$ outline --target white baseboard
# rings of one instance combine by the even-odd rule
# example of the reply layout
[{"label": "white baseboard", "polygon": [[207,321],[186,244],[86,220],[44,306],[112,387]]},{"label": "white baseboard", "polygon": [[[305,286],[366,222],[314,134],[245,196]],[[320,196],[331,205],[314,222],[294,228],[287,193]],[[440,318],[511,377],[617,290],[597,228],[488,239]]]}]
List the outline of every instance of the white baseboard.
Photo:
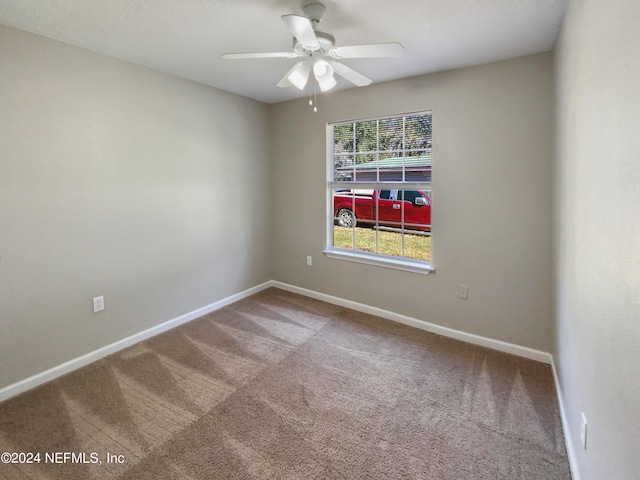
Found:
[{"label": "white baseboard", "polygon": [[28,378],[0,389],[0,402],[82,367],[137,343],[183,324],[252,295],[272,286],[273,282],[269,281],[198,309],[128,337],[52,368]]},{"label": "white baseboard", "polygon": [[427,331],[473,344],[512,354],[551,365],[551,357],[549,353],[534,349],[461,331],[438,325],[383,309],[306,289],[275,281],[268,282],[271,286],[355,310],[377,316]]},{"label": "white baseboard", "polygon": [[559,407],[567,454],[572,477],[573,480],[580,480],[580,475],[579,473],[576,452],[574,448],[574,442],[571,441],[571,431],[569,425],[568,418],[558,376],[553,355],[551,355],[551,366]]},{"label": "white baseboard", "polygon": [[537,350],[452,329],[389,311],[341,298],[276,281],[271,280],[262,284],[175,318],[166,322],[128,337],[18,382],[0,389],[0,401],[5,400],[121,350],[134,344],[159,334],[259,292],[270,287],[274,287],[289,291],[330,303],[384,318],[448,337],[542,362],[548,364],[552,364],[552,358],[548,353]]}]

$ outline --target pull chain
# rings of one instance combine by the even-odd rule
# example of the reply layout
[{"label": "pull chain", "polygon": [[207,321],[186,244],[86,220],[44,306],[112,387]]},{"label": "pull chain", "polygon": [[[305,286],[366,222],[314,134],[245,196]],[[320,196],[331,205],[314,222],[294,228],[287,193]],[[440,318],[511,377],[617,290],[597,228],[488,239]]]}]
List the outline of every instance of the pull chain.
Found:
[{"label": "pull chain", "polygon": [[313,81],[314,99],[314,103],[313,110],[316,114],[317,112],[317,106],[316,87],[316,83],[317,82]]},{"label": "pull chain", "polygon": [[313,96],[311,90],[311,84],[309,87],[309,98],[308,105],[313,107],[313,111],[317,114],[317,92],[315,79],[312,78],[310,84],[312,83],[313,85]]}]

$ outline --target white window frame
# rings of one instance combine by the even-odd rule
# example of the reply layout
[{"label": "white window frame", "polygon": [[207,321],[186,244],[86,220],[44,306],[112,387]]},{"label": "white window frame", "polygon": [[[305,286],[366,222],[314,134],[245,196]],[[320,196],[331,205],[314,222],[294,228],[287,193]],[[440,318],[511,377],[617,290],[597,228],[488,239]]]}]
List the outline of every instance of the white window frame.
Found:
[{"label": "white window frame", "polygon": [[333,190],[337,188],[354,189],[352,188],[365,189],[429,190],[432,194],[431,182],[409,182],[405,181],[397,182],[380,181],[374,182],[334,181],[334,148],[333,127],[338,124],[363,122],[375,120],[382,120],[397,117],[406,117],[431,113],[433,123],[433,110],[423,110],[421,111],[386,115],[375,117],[331,122],[326,124],[326,173],[327,179],[326,186],[326,247],[323,253],[329,258],[344,260],[423,274],[428,274],[435,271],[434,260],[433,235],[431,239],[431,252],[430,261],[408,258],[333,246],[334,217]]}]

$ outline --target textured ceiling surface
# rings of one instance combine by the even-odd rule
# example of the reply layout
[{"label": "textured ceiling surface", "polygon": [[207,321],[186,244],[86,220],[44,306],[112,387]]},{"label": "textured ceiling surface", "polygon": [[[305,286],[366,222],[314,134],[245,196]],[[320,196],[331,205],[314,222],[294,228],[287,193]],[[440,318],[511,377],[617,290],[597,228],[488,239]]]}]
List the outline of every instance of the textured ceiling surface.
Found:
[{"label": "textured ceiling surface", "polygon": [[[302,6],[312,0],[0,0],[0,23],[55,39],[264,102],[275,103],[309,94],[293,88],[279,88],[275,85],[297,60],[284,58],[249,60],[226,60],[220,57],[226,52],[290,51],[293,37],[279,16],[292,13],[302,15]],[[371,78],[374,83],[484,63],[551,50],[558,34],[567,0],[321,0],[328,10],[318,29],[333,34],[337,46],[392,42],[400,42],[405,48],[405,55],[399,58],[342,60],[345,64]],[[337,89],[352,88],[350,83],[338,78]]]}]

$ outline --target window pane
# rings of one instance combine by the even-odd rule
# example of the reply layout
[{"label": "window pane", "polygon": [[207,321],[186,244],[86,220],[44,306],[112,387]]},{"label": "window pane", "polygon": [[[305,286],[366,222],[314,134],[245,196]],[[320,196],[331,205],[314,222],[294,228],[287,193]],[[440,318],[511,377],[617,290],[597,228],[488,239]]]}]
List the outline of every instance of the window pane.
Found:
[{"label": "window pane", "polygon": [[371,223],[367,225],[363,225],[355,229],[355,249],[366,252],[376,253],[376,231],[372,228]]},{"label": "window pane", "polygon": [[353,249],[353,229],[345,227],[341,227],[337,225],[334,225],[333,236],[333,245],[336,247]]},{"label": "window pane", "polygon": [[379,232],[379,253],[389,255],[401,257],[402,255],[402,233],[394,231],[385,230],[384,227]]},{"label": "window pane", "polygon": [[379,121],[379,150],[382,152],[400,152],[404,149],[403,134],[403,117],[391,117],[393,118],[383,119]]},{"label": "window pane", "polygon": [[356,152],[375,152],[378,150],[377,133],[377,120],[372,120],[370,121],[365,121],[356,123]]},{"label": "window pane", "polygon": [[407,152],[407,155],[404,159],[404,180],[410,182],[421,182],[430,183],[431,181],[432,162],[431,155],[423,152]]},{"label": "window pane", "polygon": [[355,177],[357,181],[364,182],[378,182],[378,163],[377,154],[373,153],[369,153],[365,154],[356,154],[356,164],[355,169],[356,173]]},{"label": "window pane", "polygon": [[396,152],[389,153],[381,153],[379,162],[380,172],[379,181],[393,181],[398,182],[403,181],[403,157]]},{"label": "window pane", "polygon": [[338,124],[333,126],[334,155],[335,154],[349,153],[354,152],[354,123],[346,123],[344,124]]},{"label": "window pane", "polygon": [[353,155],[334,155],[334,181],[354,181],[355,177],[355,173],[354,169],[355,163]]},{"label": "window pane", "polygon": [[355,221],[355,199],[350,190],[332,189],[332,196],[334,208],[333,246],[344,248],[353,248],[353,244]]},{"label": "window pane", "polygon": [[391,219],[396,222],[401,222],[401,226],[406,230],[413,231],[417,230],[425,232],[430,231],[431,217],[431,200],[429,195],[423,190],[407,190],[399,192],[399,201],[395,203],[401,203],[399,210],[395,209],[395,217]]},{"label": "window pane", "polygon": [[406,117],[405,122],[405,134],[406,150],[412,150],[418,149],[425,150],[430,150],[432,146],[432,132],[431,113],[416,115]]},{"label": "window pane", "polygon": [[426,261],[431,261],[431,238],[428,234],[407,231],[404,235],[404,257],[409,258]]},{"label": "window pane", "polygon": [[352,190],[334,189],[332,195],[333,200],[334,220],[341,226],[350,228],[355,226],[356,198]]}]

